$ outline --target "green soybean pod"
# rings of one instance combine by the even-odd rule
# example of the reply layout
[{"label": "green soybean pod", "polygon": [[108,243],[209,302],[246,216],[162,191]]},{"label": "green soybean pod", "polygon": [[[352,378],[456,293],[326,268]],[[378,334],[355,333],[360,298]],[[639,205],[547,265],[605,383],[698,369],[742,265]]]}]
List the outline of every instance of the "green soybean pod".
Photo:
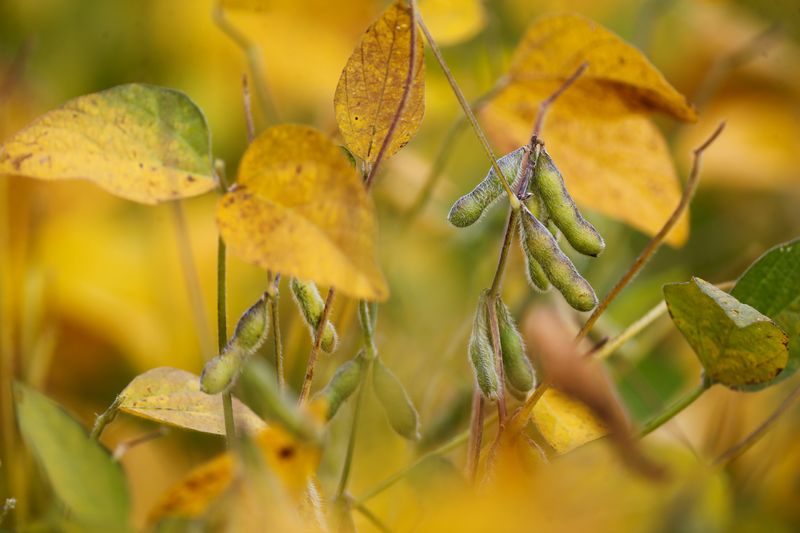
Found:
[{"label": "green soybean pod", "polygon": [[496,310],[505,378],[514,390],[525,393],[533,388],[534,382],[533,368],[527,356],[522,338],[508,308],[498,297],[496,303]]},{"label": "green soybean pod", "polygon": [[383,407],[391,426],[399,434],[408,440],[419,440],[420,436],[419,429],[419,417],[404,387],[398,379],[383,363],[379,358],[375,358],[373,363],[372,382],[374,391]]},{"label": "green soybean pod", "polygon": [[533,185],[540,194],[549,213],[556,226],[560,229],[572,247],[577,251],[585,255],[596,256],[602,252],[605,246],[604,240],[594,227],[581,215],[565,186],[562,176],[549,155],[543,147],[535,168],[533,178]]},{"label": "green soybean pod", "polygon": [[[324,302],[314,282],[310,281],[303,281],[296,278],[291,278],[290,287],[295,301],[309,329],[312,341],[315,341],[316,330],[324,309]],[[338,341],[337,334],[335,328],[331,322],[327,321],[322,335],[321,348],[328,353],[335,351]]]},{"label": "green soybean pod", "polygon": [[486,398],[490,400],[496,400],[498,393],[498,378],[494,363],[494,353],[490,338],[487,311],[487,300],[488,290],[483,290],[480,296],[474,320],[473,327],[468,346],[468,355],[479,387]]},{"label": "green soybean pod", "polygon": [[335,415],[340,407],[356,390],[361,382],[363,376],[365,365],[365,361],[362,350],[357,356],[341,365],[336,371],[334,375],[325,387],[313,396],[312,402],[325,402],[325,416],[326,420],[331,420]]},{"label": "green soybean pod", "polygon": [[[482,181],[469,193],[458,199],[452,207],[448,215],[448,222],[457,227],[465,227],[471,225],[479,219],[488,207],[492,205],[504,192],[504,187],[493,166]],[[504,176],[508,181],[512,189],[517,186],[520,176],[519,167],[526,148],[522,147],[496,160]]]},{"label": "green soybean pod", "polygon": [[264,343],[269,331],[268,309],[267,300],[268,296],[264,293],[259,300],[243,313],[236,325],[233,335],[228,344],[235,347],[249,355],[255,352]]},{"label": "green soybean pod", "polygon": [[569,258],[562,252],[553,236],[527,209],[523,208],[520,214],[520,236],[525,254],[529,261],[538,261],[550,282],[561,292],[567,302],[575,309],[581,311],[589,311],[597,305],[597,299],[592,287],[578,272]]},{"label": "green soybean pod", "polygon": [[[520,238],[520,246],[522,247],[525,266],[526,278],[532,288],[541,291],[547,291],[550,287],[550,283],[541,265],[525,251],[524,239]],[[532,213],[540,220],[546,220],[542,217],[549,217],[547,211],[539,194],[534,190],[526,201],[525,204]],[[520,229],[520,237],[523,231]]]},{"label": "green soybean pod", "polygon": [[229,345],[223,352],[206,363],[200,377],[200,387],[202,391],[208,394],[216,394],[231,389],[235,384],[237,378],[244,365],[247,355],[244,351],[237,347]]}]

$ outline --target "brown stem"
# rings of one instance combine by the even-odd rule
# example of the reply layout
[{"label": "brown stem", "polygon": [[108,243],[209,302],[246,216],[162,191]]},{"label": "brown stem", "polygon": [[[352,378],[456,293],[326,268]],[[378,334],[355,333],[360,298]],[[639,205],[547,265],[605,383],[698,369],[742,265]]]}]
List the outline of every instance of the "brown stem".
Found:
[{"label": "brown stem", "polygon": [[689,205],[697,188],[703,152],[712,144],[721,133],[726,125],[723,121],[705,142],[694,150],[694,158],[691,171],[679,203],[660,231],[655,235],[642,251],[628,270],[595,309],[577,335],[576,342],[582,341],[599,318],[609,305],[630,282],[633,278],[646,264],[660,246],[665,238],[676,224]]},{"label": "brown stem", "polygon": [[328,291],[322,314],[316,328],[314,342],[309,357],[305,377],[302,386],[298,402],[301,404],[305,403],[309,395],[312,382],[317,357],[321,346],[324,330],[326,326],[331,309],[335,293],[335,290],[332,286]]},{"label": "brown stem", "polygon": [[516,225],[518,211],[511,210],[508,217],[505,231],[503,244],[499,256],[498,263],[489,292],[490,297],[495,296],[499,294],[508,254]]},{"label": "brown stem", "polygon": [[539,137],[542,129],[545,117],[551,105],[585,72],[589,65],[589,62],[583,62],[562,84],[556,91],[540,103],[538,112],[531,138],[535,139]]},{"label": "brown stem", "polygon": [[[411,27],[411,33],[410,52],[408,69],[401,99],[396,112],[388,129],[386,135],[370,171],[365,181],[365,188],[369,191],[373,183],[377,170],[387,151],[392,138],[407,104],[408,98],[414,81],[417,50],[417,26],[412,22]],[[412,1],[410,4],[410,16],[412,21],[415,19],[416,6]]]}]

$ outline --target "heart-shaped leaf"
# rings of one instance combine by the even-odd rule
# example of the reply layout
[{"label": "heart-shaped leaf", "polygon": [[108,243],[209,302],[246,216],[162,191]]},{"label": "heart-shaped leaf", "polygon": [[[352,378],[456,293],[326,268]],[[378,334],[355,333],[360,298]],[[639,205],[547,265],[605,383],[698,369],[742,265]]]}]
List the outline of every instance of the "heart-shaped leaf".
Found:
[{"label": "heart-shaped leaf", "polygon": [[[133,379],[130,383],[119,395],[119,410],[135,416],[174,426],[201,432],[222,435],[226,434],[223,414],[221,394],[210,395],[200,391],[200,378],[191,372],[169,367],[161,367],[146,372]],[[266,428],[266,424],[245,405],[238,400],[233,399],[233,408],[236,427],[250,433]]]},{"label": "heart-shaped leaf", "polygon": [[297,125],[280,125],[268,129],[250,144],[242,159],[237,187],[223,196],[218,208],[217,217],[221,233],[232,254],[264,268],[302,279],[310,279],[322,285],[332,286],[355,298],[382,300],[388,298],[388,289],[375,259],[374,242],[376,227],[374,208],[358,175],[340,149],[325,135],[310,127]]},{"label": "heart-shaped leaf", "polygon": [[772,320],[749,305],[745,304],[711,284],[699,278],[693,278],[689,282],[668,284],[664,286],[665,299],[672,319],[694,350],[705,370],[706,378],[734,389],[743,390],[753,390],[769,384],[786,366],[788,359],[787,336]]},{"label": "heart-shaped leaf", "polygon": [[203,113],[186,95],[176,90],[141,84],[127,84],[77,98],[42,116],[27,128],[18,133],[0,148],[0,174],[19,175],[46,180],[71,179],[86,179],[94,182],[114,195],[147,204],[202,194],[216,187],[212,166],[209,130]]}]

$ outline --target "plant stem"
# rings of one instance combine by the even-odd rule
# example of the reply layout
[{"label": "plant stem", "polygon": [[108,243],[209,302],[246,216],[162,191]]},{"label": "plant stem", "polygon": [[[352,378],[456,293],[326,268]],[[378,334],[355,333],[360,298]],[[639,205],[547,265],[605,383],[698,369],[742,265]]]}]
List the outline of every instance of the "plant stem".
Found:
[{"label": "plant stem", "polygon": [[551,105],[582,75],[589,66],[589,62],[583,62],[562,84],[557,90],[540,103],[539,110],[534,125],[531,137],[532,142],[541,135],[541,131],[544,123],[544,119]]},{"label": "plant stem", "polygon": [[483,433],[484,417],[484,398],[477,384],[475,384],[473,390],[472,411],[470,428],[468,432],[468,436],[469,440],[468,445],[466,469],[467,478],[470,483],[474,483],[476,476],[479,463]]},{"label": "plant stem", "polygon": [[502,278],[505,268],[509,249],[512,241],[518,215],[518,210],[511,210],[508,217],[504,234],[504,239],[499,256],[498,263],[489,292],[489,297],[494,297],[498,295],[501,287]]},{"label": "plant stem", "polygon": [[667,422],[690,405],[706,391],[713,384],[704,377],[698,386],[677,401],[659,415],[644,424],[637,435],[641,438],[647,435]]},{"label": "plant stem", "polygon": [[356,434],[363,400],[363,396],[365,387],[372,369],[373,359],[369,358],[367,362],[366,372],[364,373],[356,395],[352,421],[349,436],[345,459],[336,493],[336,498],[340,497],[345,493],[351,469],[356,438]]},{"label": "plant stem", "polygon": [[[427,28],[419,11],[415,9],[416,13],[416,19],[442,71],[446,77],[466,117],[469,121],[473,129],[489,159],[493,169],[499,178],[508,197],[509,202],[513,210],[518,210],[520,205],[519,199],[515,195],[497,162],[492,149],[471,108],[448,66],[447,65],[437,44]],[[416,5],[416,0],[412,0],[412,5]]]},{"label": "plant stem", "polygon": [[121,401],[118,396],[107,409],[101,414],[96,417],[95,423],[90,433],[90,438],[95,441],[99,440],[106,426],[112,422],[117,415],[119,406]]},{"label": "plant stem", "polygon": [[317,357],[320,350],[324,329],[327,323],[335,293],[335,290],[332,286],[328,291],[322,314],[320,318],[315,331],[314,342],[308,359],[306,372],[302,386],[298,401],[299,404],[304,404],[308,398],[313,378]]},{"label": "plant stem", "polygon": [[348,501],[352,508],[358,511],[373,524],[376,528],[385,533],[391,532],[392,530],[363,504],[355,501],[349,496]]},{"label": "plant stem", "polygon": [[585,337],[602,314],[610,304],[629,283],[634,277],[647,263],[660,246],[665,238],[676,224],[689,205],[697,187],[703,152],[714,142],[724,129],[726,123],[722,122],[705,142],[699,147],[694,150],[694,158],[692,168],[683,193],[679,202],[672,214],[661,229],[645,247],[626,273],[622,277],[595,309],[577,335],[576,343]]},{"label": "plant stem", "polygon": [[280,275],[276,275],[270,298],[270,315],[273,334],[274,346],[274,361],[279,389],[283,390],[285,387],[284,362],[282,343],[279,318],[279,289]]},{"label": "plant stem", "polygon": [[[218,239],[217,270],[217,315],[218,337],[218,347],[219,353],[222,353],[227,342],[227,316],[226,293],[226,246],[221,236]],[[223,413],[225,425],[227,446],[230,448],[234,446],[236,434],[232,403],[232,394],[230,391],[222,392],[222,397]]]}]

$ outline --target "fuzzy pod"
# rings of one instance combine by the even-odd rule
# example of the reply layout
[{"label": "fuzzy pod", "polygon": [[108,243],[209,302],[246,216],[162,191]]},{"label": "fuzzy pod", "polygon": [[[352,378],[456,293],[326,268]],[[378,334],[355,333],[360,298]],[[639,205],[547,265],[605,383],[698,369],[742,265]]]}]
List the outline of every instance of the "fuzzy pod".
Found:
[{"label": "fuzzy pod", "polygon": [[494,353],[489,334],[487,299],[488,291],[484,290],[481,294],[473,323],[473,327],[468,346],[468,355],[479,387],[486,398],[490,400],[496,400],[498,393],[498,378],[494,362]]},{"label": "fuzzy pod", "polygon": [[[526,278],[530,286],[535,289],[543,292],[549,290],[550,283],[542,267],[539,262],[532,258],[525,252],[524,241],[520,236],[520,245],[523,251],[523,256],[525,260],[525,266]],[[532,214],[544,223],[545,220],[552,224],[546,209],[539,194],[534,189],[525,203],[526,207],[530,210]],[[521,227],[518,234],[522,235]]]},{"label": "fuzzy pod", "polygon": [[376,358],[373,363],[372,382],[374,391],[384,409],[390,424],[397,433],[409,440],[419,440],[420,436],[419,429],[419,416],[404,387],[395,375],[383,363],[380,358]]},{"label": "fuzzy pod", "polygon": [[[314,341],[318,324],[324,310],[324,302],[316,286],[313,281],[303,281],[296,278],[292,278],[290,284],[293,298],[299,309],[309,329],[312,341]],[[336,349],[338,342],[338,337],[335,328],[331,322],[327,320],[322,336],[321,346],[322,350],[328,353],[332,353]]]},{"label": "fuzzy pod", "polygon": [[550,282],[561,292],[567,302],[575,309],[581,311],[589,311],[597,305],[597,298],[592,287],[578,272],[569,258],[562,252],[552,234],[527,210],[523,209],[520,216],[520,236],[524,252],[529,261],[538,261]]},{"label": "fuzzy pod", "polygon": [[602,252],[605,246],[603,238],[591,224],[581,215],[567,189],[560,173],[546,150],[543,147],[534,171],[532,184],[541,196],[551,218],[573,248],[580,253],[591,256],[597,256]]},{"label": "fuzzy pod", "polygon": [[[458,199],[452,207],[448,215],[448,222],[457,227],[466,227],[477,221],[482,215],[504,192],[504,188],[498,175],[492,166],[484,179],[469,193]],[[512,189],[516,187],[520,178],[519,167],[526,148],[522,147],[497,160],[498,165]]]},{"label": "fuzzy pod", "polygon": [[344,363],[338,368],[328,384],[313,397],[312,402],[325,402],[325,419],[329,421],[333,418],[342,404],[355,392],[362,380],[366,363],[362,351],[354,358]]},{"label": "fuzzy pod", "polygon": [[206,363],[200,377],[200,387],[202,391],[208,394],[217,394],[231,389],[235,384],[239,374],[243,368],[247,353],[235,346],[229,345],[223,352]]},{"label": "fuzzy pod", "polygon": [[248,355],[254,353],[265,341],[269,331],[268,309],[267,294],[264,294],[259,300],[243,313],[236,325],[233,335],[228,343],[230,347],[234,347]]},{"label": "fuzzy pod", "polygon": [[534,384],[534,375],[532,366],[527,356],[522,338],[508,308],[498,297],[496,303],[496,309],[503,365],[506,380],[514,390],[525,393],[531,390]]}]

